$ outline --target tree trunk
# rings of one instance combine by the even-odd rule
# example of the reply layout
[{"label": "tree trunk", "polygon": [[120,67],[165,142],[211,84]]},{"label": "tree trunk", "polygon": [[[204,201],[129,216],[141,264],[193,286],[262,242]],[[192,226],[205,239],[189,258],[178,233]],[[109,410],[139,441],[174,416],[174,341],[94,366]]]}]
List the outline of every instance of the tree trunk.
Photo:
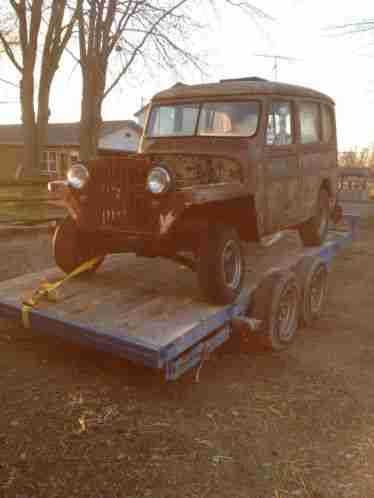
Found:
[{"label": "tree trunk", "polygon": [[102,125],[102,117],[101,113],[102,109],[103,96],[106,82],[106,63],[99,54],[93,54],[89,56],[90,60],[87,65],[82,71],[83,83],[81,109],[80,136],[80,160],[87,161],[97,158],[101,127]]},{"label": "tree trunk", "polygon": [[[37,129],[37,138],[40,156],[42,156],[47,144],[47,136],[49,116],[49,107],[50,91],[53,75],[44,73],[41,78],[38,99],[38,106]],[[42,158],[43,157],[39,157],[39,165]]]},{"label": "tree trunk", "polygon": [[83,86],[81,108],[80,137],[80,159],[84,162],[98,157],[98,149],[102,119],[101,113],[102,105],[103,86],[104,84],[98,70],[87,69],[90,74],[83,78]]},{"label": "tree trunk", "polygon": [[31,69],[25,68],[23,76],[20,83],[21,91],[22,118],[24,141],[24,147],[22,177],[25,179],[32,180],[37,178],[40,174],[40,153],[38,143],[38,139],[37,126],[35,121],[34,98],[34,87],[33,74]]}]

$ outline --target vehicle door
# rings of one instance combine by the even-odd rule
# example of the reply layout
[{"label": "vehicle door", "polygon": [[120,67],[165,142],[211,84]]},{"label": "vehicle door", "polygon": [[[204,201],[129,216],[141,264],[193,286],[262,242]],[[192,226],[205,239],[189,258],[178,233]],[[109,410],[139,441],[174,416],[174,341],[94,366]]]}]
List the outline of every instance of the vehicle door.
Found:
[{"label": "vehicle door", "polygon": [[300,207],[300,213],[303,218],[306,219],[312,216],[314,212],[320,184],[321,183],[320,176],[324,160],[324,153],[321,141],[321,136],[322,132],[321,125],[321,118],[320,103],[311,101],[300,101],[297,103],[300,138],[300,144],[299,149],[300,159],[301,189],[303,201]]},{"label": "vehicle door", "polygon": [[295,129],[295,106],[292,100],[274,99],[268,105],[267,123],[265,138],[264,157],[263,161],[266,203],[265,232],[270,233],[284,228],[293,224],[297,218],[300,203],[299,186],[300,180]]}]

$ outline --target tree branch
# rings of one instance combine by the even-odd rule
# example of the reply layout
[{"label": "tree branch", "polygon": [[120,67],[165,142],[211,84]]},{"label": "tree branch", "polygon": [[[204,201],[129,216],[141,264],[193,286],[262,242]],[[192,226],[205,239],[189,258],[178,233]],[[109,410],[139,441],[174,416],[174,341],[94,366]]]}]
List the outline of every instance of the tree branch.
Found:
[{"label": "tree branch", "polygon": [[108,88],[104,91],[103,99],[108,95],[113,88],[117,85],[120,80],[137,56],[139,52],[143,47],[149,38],[153,33],[159,24],[171,14],[171,13],[179,8],[189,0],[179,0],[175,5],[165,11],[153,24],[150,28],[148,32],[143,36],[143,38],[137,46],[126,65],[119,73],[117,77]]},{"label": "tree branch", "polygon": [[0,41],[2,44],[4,48],[4,50],[6,54],[12,63],[21,74],[23,70],[23,69],[21,65],[19,64],[11,47],[9,43],[6,39],[2,32],[0,30]]}]

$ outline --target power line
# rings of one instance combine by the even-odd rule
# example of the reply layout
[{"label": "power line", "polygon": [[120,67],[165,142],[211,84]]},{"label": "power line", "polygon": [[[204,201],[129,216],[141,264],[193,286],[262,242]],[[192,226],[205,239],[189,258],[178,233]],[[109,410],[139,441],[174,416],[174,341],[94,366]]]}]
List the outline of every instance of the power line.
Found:
[{"label": "power line", "polygon": [[254,54],[255,57],[269,58],[273,59],[274,63],[273,68],[274,75],[274,79],[276,82],[278,78],[279,62],[282,60],[289,62],[293,62],[300,61],[300,59],[295,59],[297,58],[276,54]]}]

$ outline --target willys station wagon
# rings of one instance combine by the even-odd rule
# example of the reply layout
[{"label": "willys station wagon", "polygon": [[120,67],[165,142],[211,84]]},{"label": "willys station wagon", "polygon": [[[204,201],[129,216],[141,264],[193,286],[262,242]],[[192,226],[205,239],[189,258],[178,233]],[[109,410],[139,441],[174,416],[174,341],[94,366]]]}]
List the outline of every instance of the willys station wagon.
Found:
[{"label": "willys station wagon", "polygon": [[200,287],[206,299],[219,304],[231,303],[242,289],[245,268],[242,241],[261,242],[265,237],[287,228],[297,229],[305,246],[320,245],[326,236],[328,221],[336,202],[337,178],[337,155],[334,101],[327,96],[311,89],[254,78],[244,78],[211,84],[193,85],[178,84],[158,94],[152,99],[138,153],[131,156],[115,153],[84,164],[76,164],[68,172],[66,182],[50,182],[49,189],[63,191],[70,216],[57,227],[53,240],[55,260],[60,269],[68,273],[88,259],[99,256],[94,271],[108,253],[133,252],[140,256],[172,258],[196,271]]}]

